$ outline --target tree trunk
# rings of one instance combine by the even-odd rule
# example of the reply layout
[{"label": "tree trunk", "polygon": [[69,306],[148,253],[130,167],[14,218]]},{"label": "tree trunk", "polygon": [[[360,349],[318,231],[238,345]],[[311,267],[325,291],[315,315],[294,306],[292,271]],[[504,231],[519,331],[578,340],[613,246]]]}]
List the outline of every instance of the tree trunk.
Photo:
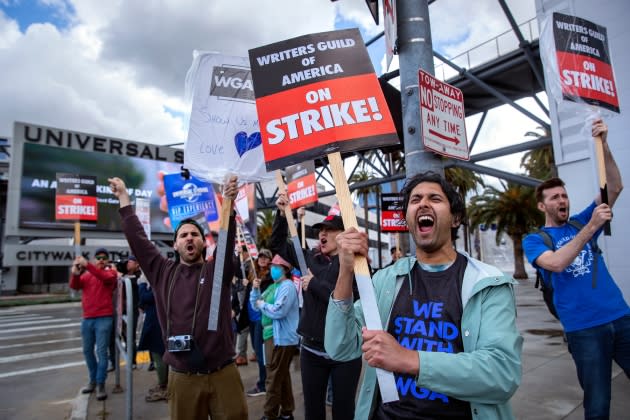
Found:
[{"label": "tree trunk", "polygon": [[511,238],[513,242],[514,260],[514,273],[513,277],[516,279],[527,279],[528,277],[527,273],[525,269],[524,260],[523,249],[521,239],[522,241],[522,235],[512,235]]}]

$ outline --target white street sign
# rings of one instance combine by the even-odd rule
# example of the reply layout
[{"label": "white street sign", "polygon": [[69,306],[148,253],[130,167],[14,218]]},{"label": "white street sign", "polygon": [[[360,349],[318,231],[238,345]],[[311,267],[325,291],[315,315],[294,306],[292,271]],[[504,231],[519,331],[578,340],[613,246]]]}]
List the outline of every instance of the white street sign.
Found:
[{"label": "white street sign", "polygon": [[466,134],[464,104],[464,100],[462,91],[437,79],[423,70],[419,70],[420,102],[422,126],[423,143],[425,147],[439,154],[463,160],[469,160],[469,154]]}]

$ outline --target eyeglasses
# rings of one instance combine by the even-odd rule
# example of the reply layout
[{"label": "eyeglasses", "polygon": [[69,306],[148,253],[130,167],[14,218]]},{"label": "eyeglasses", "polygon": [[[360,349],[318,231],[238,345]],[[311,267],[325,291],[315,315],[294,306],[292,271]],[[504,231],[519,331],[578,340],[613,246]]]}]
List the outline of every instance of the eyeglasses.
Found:
[{"label": "eyeglasses", "polygon": [[98,260],[107,260],[108,258],[108,257],[103,255],[102,255],[95,256],[95,259]]}]

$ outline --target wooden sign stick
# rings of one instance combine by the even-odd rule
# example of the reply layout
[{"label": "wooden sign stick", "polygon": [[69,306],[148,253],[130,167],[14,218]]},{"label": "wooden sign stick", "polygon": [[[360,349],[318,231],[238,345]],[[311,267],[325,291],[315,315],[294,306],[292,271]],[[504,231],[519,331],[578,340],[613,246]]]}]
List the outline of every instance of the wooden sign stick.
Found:
[{"label": "wooden sign stick", "polygon": [[306,247],[305,234],[305,216],[302,216],[301,221],[300,219],[301,231],[301,245],[302,249],[305,249]]},{"label": "wooden sign stick", "polygon": [[75,257],[80,256],[81,254],[80,248],[81,236],[81,229],[80,222],[75,220],[74,225],[74,245]]},{"label": "wooden sign stick", "polygon": [[[308,273],[306,263],[304,257],[303,251],[299,239],[293,216],[292,211],[289,205],[285,211],[285,215],[289,229],[290,234],[292,242],[293,243],[298,262],[302,277]],[[282,192],[286,192],[286,186],[283,179],[280,171],[276,169],[276,181],[278,189]]]},{"label": "wooden sign stick", "polygon": [[220,222],[215,261],[213,281],[208,322],[208,331],[217,331],[223,276],[226,258],[232,258],[228,253],[234,250],[228,250],[227,247],[229,224],[233,203],[232,199],[223,196],[220,215]]},{"label": "wooden sign stick", "polygon": [[[247,247],[247,242],[244,234],[240,224],[237,224],[237,233],[239,240],[239,246],[243,246]],[[252,271],[251,272],[254,276],[254,278],[257,278],[258,276],[254,262],[253,257],[252,259],[251,254],[248,259],[245,263],[249,263],[251,266]],[[240,253],[240,261],[243,262],[242,253]],[[247,277],[244,272],[243,274],[246,279]]]},{"label": "wooden sign stick", "polygon": [[[361,298],[361,302],[367,328],[371,330],[383,330],[369,269],[368,263],[366,258],[362,256],[356,256],[354,268],[355,277]],[[336,190],[336,195],[338,200],[345,229],[353,227],[358,229],[358,225],[341,156],[340,152],[328,154],[328,158]],[[383,402],[397,401],[399,399],[394,376],[392,372],[377,368],[376,370],[378,382]]]},{"label": "wooden sign stick", "polygon": [[[595,146],[597,162],[600,193],[602,203],[608,204],[608,200],[607,181],[603,147],[603,142],[601,136],[595,136]],[[608,221],[603,225],[604,235],[609,236],[611,235],[611,231],[610,222]]]}]

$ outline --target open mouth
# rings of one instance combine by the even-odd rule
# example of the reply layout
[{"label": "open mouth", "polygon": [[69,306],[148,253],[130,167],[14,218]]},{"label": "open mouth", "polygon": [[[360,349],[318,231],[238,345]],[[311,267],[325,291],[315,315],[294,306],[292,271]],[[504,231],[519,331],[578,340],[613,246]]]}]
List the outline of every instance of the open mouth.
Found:
[{"label": "open mouth", "polygon": [[326,238],[322,238],[321,240],[320,238],[320,243],[322,246],[326,244],[327,243],[327,239]]},{"label": "open mouth", "polygon": [[186,251],[189,253],[191,253],[195,251],[194,245],[192,244],[188,244],[186,247]]},{"label": "open mouth", "polygon": [[421,215],[417,220],[418,227],[421,233],[426,233],[431,231],[434,225],[434,219],[432,216],[428,215]]}]

